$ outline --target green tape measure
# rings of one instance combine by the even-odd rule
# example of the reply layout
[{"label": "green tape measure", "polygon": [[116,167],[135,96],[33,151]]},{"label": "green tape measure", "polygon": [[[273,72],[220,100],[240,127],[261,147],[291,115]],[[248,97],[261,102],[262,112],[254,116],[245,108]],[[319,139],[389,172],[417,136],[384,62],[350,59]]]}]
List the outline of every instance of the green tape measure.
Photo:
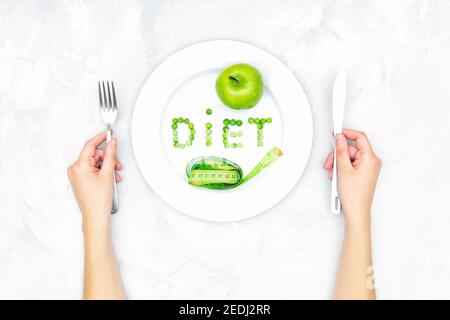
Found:
[{"label": "green tape measure", "polygon": [[236,187],[248,181],[255,176],[266,167],[279,158],[282,154],[281,150],[274,146],[250,172],[247,176],[243,177],[243,172],[240,166],[233,162],[224,158],[209,156],[211,157],[199,157],[194,159],[189,162],[186,168],[186,172],[188,177],[188,181],[191,185],[214,189],[227,189]]}]

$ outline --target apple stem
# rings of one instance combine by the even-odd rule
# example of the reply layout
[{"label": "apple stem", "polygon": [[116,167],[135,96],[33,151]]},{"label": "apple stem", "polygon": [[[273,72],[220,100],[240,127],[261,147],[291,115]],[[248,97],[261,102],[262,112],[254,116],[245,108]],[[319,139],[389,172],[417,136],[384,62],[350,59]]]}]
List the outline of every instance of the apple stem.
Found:
[{"label": "apple stem", "polygon": [[236,85],[239,85],[240,83],[240,81],[236,78],[232,76],[229,76],[229,79],[233,81],[233,83],[234,81]]}]

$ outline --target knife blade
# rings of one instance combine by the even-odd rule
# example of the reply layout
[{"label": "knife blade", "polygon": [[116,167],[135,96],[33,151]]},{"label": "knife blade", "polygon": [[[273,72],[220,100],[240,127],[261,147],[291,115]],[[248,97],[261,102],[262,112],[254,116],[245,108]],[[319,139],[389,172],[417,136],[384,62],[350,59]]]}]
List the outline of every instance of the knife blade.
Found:
[{"label": "knife blade", "polygon": [[[338,133],[342,133],[343,122],[344,118],[346,99],[346,71],[342,69],[338,74],[333,85],[332,100],[333,131],[335,136]],[[336,150],[334,147],[334,156],[333,173],[331,189],[331,209],[334,214],[339,214],[341,210],[341,205],[338,194],[337,177],[338,173],[336,159]]]},{"label": "knife blade", "polygon": [[342,131],[343,122],[345,109],[346,97],[346,71],[342,70],[337,76],[334,83],[333,88],[332,104],[333,108],[333,118],[334,134],[341,133]]}]

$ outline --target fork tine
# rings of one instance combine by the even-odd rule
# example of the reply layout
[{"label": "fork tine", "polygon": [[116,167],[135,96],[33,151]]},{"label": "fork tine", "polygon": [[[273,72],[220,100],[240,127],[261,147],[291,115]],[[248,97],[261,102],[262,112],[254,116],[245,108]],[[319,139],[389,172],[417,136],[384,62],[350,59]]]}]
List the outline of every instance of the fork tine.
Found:
[{"label": "fork tine", "polygon": [[114,86],[113,81],[111,81],[112,91],[112,97],[113,101],[112,99],[113,105],[112,104],[113,110],[117,110],[117,104],[115,90]]},{"label": "fork tine", "polygon": [[102,89],[103,97],[104,105],[104,109],[105,111],[108,107],[108,102],[106,94],[105,85],[104,81],[102,81]]},{"label": "fork tine", "polygon": [[103,110],[103,105],[104,107],[102,96],[102,92],[101,88],[100,81],[98,81],[98,87],[99,101],[100,109]]},{"label": "fork tine", "polygon": [[112,109],[112,103],[111,94],[110,87],[110,83],[111,82],[107,81],[107,85],[108,97],[108,110],[111,111]]}]

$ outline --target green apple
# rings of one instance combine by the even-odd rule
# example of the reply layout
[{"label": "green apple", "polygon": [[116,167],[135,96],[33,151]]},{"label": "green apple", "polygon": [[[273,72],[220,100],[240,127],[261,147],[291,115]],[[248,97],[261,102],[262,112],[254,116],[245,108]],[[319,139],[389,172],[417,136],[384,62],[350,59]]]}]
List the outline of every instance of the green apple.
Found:
[{"label": "green apple", "polygon": [[260,100],[263,94],[264,86],[261,74],[255,67],[247,64],[236,64],[229,66],[221,72],[216,81],[216,92],[221,101],[227,106],[234,109],[249,109],[255,106]]}]

